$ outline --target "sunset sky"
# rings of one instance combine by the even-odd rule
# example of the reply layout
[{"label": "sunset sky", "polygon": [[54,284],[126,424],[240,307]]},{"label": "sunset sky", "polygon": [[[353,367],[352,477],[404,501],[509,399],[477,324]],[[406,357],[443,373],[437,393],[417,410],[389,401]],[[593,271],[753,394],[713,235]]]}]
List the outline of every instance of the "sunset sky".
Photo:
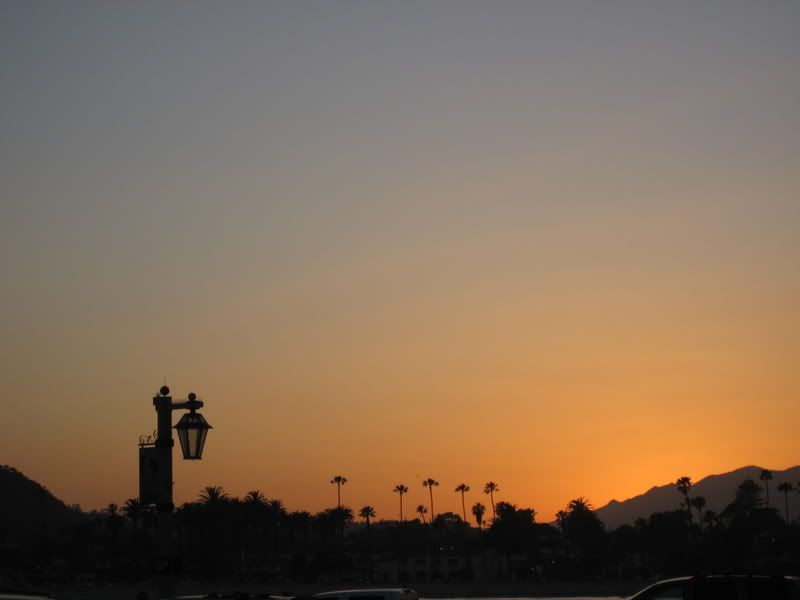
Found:
[{"label": "sunset sky", "polygon": [[345,474],[344,504],[376,506],[379,518],[397,518],[396,483],[408,484],[407,508],[428,500],[422,479],[437,478],[436,509],[460,511],[457,483],[472,485],[467,502],[489,502],[479,489],[490,479],[500,483],[499,499],[535,508],[544,522],[577,495],[599,506],[687,475],[696,478],[750,464],[782,470],[800,461],[800,2],[467,1],[167,2],[7,2],[0,3],[0,407],[0,462],[14,466],[68,502],[95,509],[137,495],[137,438],[156,427],[151,399],[165,379],[177,398],[195,390],[212,425],[202,463],[175,463],[175,501],[192,500],[205,485],[220,485],[236,496],[255,488],[295,509],[319,510],[336,502],[331,476]]}]

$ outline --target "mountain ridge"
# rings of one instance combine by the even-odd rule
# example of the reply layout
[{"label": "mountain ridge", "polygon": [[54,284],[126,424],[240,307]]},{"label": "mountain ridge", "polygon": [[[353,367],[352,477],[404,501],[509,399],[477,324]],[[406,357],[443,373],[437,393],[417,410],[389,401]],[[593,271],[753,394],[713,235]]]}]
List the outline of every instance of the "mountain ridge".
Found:
[{"label": "mountain ridge", "polygon": [[61,500],[55,496],[43,485],[29,478],[13,467],[6,465],[0,465],[0,543],[19,543],[28,541],[45,539],[57,536],[64,530],[77,525],[85,521],[86,516],[78,510],[69,507]]},{"label": "mountain ridge", "polygon": [[[632,524],[638,518],[645,518],[654,513],[682,509],[684,497],[677,490],[673,482],[662,485],[653,486],[645,492],[622,501],[614,499],[596,510],[596,514],[609,530],[625,524]],[[703,496],[706,500],[705,510],[713,510],[719,514],[734,498],[736,487],[746,479],[754,479],[763,489],[764,483],[759,479],[762,468],[753,464],[725,472],[708,475],[694,483],[690,492],[690,497]],[[772,470],[773,478],[769,483],[770,495],[770,505],[778,510],[782,516],[785,511],[785,500],[782,493],[777,491],[777,486],[784,481],[791,483],[797,488],[800,481],[800,465],[782,470]],[[800,499],[796,491],[788,495],[790,516],[795,515],[800,507]]]}]

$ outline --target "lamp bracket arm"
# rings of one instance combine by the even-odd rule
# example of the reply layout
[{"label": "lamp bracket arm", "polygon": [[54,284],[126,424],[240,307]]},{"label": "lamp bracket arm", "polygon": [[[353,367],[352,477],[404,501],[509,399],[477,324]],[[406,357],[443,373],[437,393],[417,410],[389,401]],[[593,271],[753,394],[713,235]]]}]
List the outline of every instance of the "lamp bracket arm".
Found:
[{"label": "lamp bracket arm", "polygon": [[172,410],[190,409],[188,410],[197,409],[203,407],[204,405],[203,401],[199,400],[188,400],[183,402],[173,402],[171,406]]}]

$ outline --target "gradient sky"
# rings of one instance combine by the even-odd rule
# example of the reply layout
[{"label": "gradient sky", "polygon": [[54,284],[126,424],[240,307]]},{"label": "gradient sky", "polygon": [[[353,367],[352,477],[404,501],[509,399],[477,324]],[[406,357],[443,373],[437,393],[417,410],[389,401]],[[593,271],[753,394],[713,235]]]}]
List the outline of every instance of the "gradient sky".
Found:
[{"label": "gradient sky", "polygon": [[256,488],[296,509],[316,510],[335,502],[332,475],[349,477],[343,500],[355,508],[371,503],[382,517],[396,517],[395,483],[408,484],[407,507],[426,500],[422,478],[438,478],[437,510],[461,510],[455,486],[462,481],[473,486],[467,501],[486,500],[478,491],[489,478],[500,483],[499,498],[535,508],[544,521],[579,494],[599,506],[689,474],[695,478],[753,463],[778,470],[800,463],[800,3],[792,1],[550,2],[6,2],[0,4],[0,404],[0,460],[39,480],[65,501],[93,509],[137,495],[137,438],[156,426],[151,398],[165,378],[177,396],[198,392],[213,427],[202,463],[176,462],[176,501],[192,500],[203,485],[219,484],[235,495]]}]

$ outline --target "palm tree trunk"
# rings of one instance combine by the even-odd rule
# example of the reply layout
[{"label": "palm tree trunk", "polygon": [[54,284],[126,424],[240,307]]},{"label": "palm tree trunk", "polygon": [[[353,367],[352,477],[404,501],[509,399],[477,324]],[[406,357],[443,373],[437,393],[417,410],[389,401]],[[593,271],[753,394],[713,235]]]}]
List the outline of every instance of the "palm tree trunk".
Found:
[{"label": "palm tree trunk", "polygon": [[789,517],[788,498],[788,491],[785,491],[785,500],[786,520],[787,524],[789,524]]},{"label": "palm tree trunk", "polygon": [[401,494],[403,493],[399,494],[400,498],[400,518],[401,524],[403,521],[403,494]]},{"label": "palm tree trunk", "polygon": [[462,508],[465,524],[467,521],[465,505],[465,498],[463,489],[461,493],[462,497]]},{"label": "palm tree trunk", "polygon": [[341,508],[340,489],[340,484],[341,483],[337,482],[337,508]]},{"label": "palm tree trunk", "polygon": [[430,501],[431,511],[431,523],[433,520],[435,515],[433,501],[432,490],[432,486],[429,486]]},{"label": "palm tree trunk", "polygon": [[493,491],[490,490],[490,498],[492,506],[493,516],[493,520],[496,520],[496,516],[495,505],[493,498]]},{"label": "palm tree trunk", "polygon": [[370,518],[368,515],[366,518],[367,535],[368,541],[368,545],[369,561],[368,559],[369,567],[369,580],[372,581],[373,577],[373,555],[371,533]]}]

